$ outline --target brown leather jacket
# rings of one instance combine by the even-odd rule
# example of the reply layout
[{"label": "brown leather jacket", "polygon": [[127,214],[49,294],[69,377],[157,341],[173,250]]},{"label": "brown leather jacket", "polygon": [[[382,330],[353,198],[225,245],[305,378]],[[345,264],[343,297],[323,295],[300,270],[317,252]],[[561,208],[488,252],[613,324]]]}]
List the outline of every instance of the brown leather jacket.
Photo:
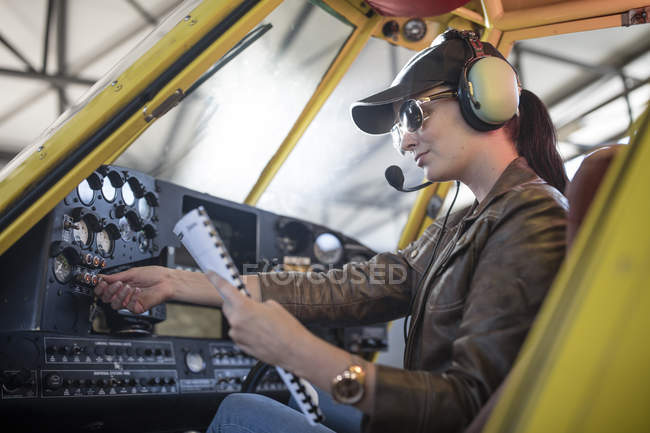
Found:
[{"label": "brown leather jacket", "polygon": [[521,157],[507,167],[485,199],[468,210],[450,215],[432,266],[426,270],[441,229],[441,219],[433,223],[419,239],[400,252],[379,254],[368,262],[351,264],[325,273],[294,273],[260,274],[263,299],[276,299],[303,322],[345,325],[382,322],[411,314],[415,324],[406,346],[404,370],[378,365],[375,404],[372,412],[364,421],[364,430],[371,432],[460,432],[472,419],[509,371],[564,256],[565,249],[566,200],[561,194],[538,177]]}]

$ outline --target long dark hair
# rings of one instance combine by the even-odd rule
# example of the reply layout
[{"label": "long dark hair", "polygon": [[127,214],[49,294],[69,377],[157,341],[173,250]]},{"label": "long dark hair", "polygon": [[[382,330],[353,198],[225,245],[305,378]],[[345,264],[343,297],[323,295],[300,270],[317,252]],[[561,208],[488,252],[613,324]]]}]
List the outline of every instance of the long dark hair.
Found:
[{"label": "long dark hair", "polygon": [[541,178],[561,192],[564,192],[567,181],[568,181],[563,161],[557,150],[557,142],[556,131],[549,114],[543,102],[533,93],[527,90],[523,90],[520,95],[519,114],[506,123],[505,127],[511,139],[516,145],[516,149],[519,155],[525,157],[529,165]]}]

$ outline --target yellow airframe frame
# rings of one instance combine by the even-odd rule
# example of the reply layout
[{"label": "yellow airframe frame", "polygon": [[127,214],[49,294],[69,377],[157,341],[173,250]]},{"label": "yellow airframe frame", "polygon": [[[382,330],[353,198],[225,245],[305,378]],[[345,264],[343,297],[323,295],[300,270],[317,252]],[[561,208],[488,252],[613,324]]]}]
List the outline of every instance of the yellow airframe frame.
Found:
[{"label": "yellow airframe frame", "polygon": [[[647,112],[638,122],[632,145],[615,161],[572,249],[566,260],[513,369],[502,398],[488,424],[486,432],[565,432],[650,431],[650,346],[646,341],[650,324],[650,231],[647,226],[650,204],[644,199],[650,180],[650,130]],[[153,47],[118,78],[119,90],[108,86],[0,182],[0,212],[5,212],[32,186],[81,145],[83,141],[144,88],[187,49],[239,5],[229,0],[205,0],[192,11],[190,20],[180,22]],[[443,16],[425,20],[441,32],[446,26],[483,28],[483,39],[491,42],[507,55],[516,40],[620,26],[623,12],[647,6],[647,0],[583,0],[548,2],[537,0],[519,1],[517,10],[507,10],[511,2],[500,0],[476,0]],[[0,255],[4,252],[98,166],[115,160],[152,122],[146,122],[143,110],[150,112],[178,89],[185,90],[283,0],[261,0],[148,102],[0,232]],[[245,201],[254,205],[369,37],[383,38],[381,27],[386,18],[370,13],[367,5],[355,1],[320,0],[356,27]],[[402,247],[414,240],[431,221],[425,215],[426,204],[434,193],[444,197],[449,185],[438,185],[420,192],[398,245]],[[387,41],[416,49],[427,46],[438,32],[433,32],[417,45],[399,39]],[[402,22],[409,17],[391,18]]]}]

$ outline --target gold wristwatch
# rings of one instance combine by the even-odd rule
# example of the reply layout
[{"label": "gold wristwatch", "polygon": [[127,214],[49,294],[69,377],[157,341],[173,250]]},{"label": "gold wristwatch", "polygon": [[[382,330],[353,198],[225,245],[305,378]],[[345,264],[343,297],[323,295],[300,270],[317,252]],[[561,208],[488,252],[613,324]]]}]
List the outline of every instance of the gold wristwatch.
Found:
[{"label": "gold wristwatch", "polygon": [[333,379],[332,384],[332,395],[335,401],[345,404],[354,404],[360,401],[364,397],[365,383],[365,372],[361,366],[354,364],[349,367],[344,371]]}]

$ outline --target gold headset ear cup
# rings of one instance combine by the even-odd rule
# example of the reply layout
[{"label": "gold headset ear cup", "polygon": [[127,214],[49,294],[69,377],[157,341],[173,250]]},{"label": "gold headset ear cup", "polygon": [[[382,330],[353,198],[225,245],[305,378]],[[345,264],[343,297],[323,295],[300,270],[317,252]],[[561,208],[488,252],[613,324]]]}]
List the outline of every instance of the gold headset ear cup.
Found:
[{"label": "gold headset ear cup", "polygon": [[462,113],[466,121],[476,130],[485,131],[499,128],[516,114],[518,109],[520,88],[516,72],[508,62],[497,57],[487,56],[475,59],[467,64],[459,83],[459,97]]}]

